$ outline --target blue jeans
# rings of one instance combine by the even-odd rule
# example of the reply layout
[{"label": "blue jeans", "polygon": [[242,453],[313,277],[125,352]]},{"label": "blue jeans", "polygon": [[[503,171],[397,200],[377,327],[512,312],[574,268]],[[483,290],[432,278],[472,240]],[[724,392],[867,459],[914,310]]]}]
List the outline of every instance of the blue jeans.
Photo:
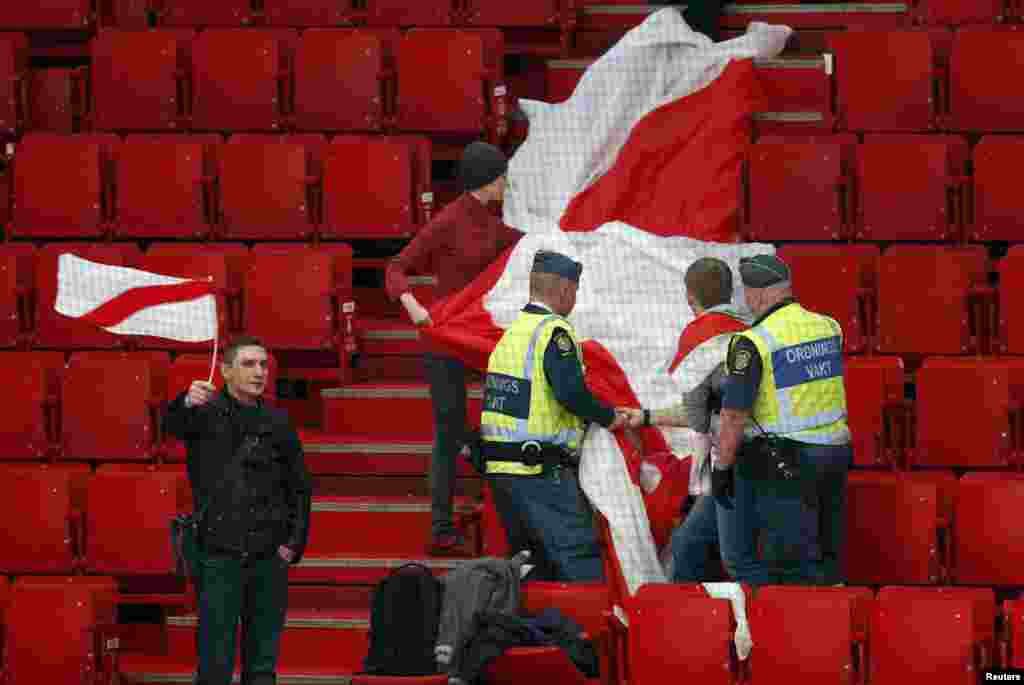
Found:
[{"label": "blue jeans", "polygon": [[669,544],[674,562],[671,581],[679,583],[690,582],[709,582],[711,570],[709,566],[712,550],[719,546],[719,537],[717,507],[714,498],[710,496],[698,496],[695,502],[681,525],[674,531]]},{"label": "blue jeans", "polygon": [[602,581],[604,576],[602,559],[589,503],[580,488],[575,470],[562,468],[557,475],[534,476],[488,475],[496,509],[505,529],[510,549],[514,554],[526,548],[531,551],[530,563],[536,566],[529,576],[531,580],[561,581],[565,582]]},{"label": "blue jeans", "polygon": [[[734,510],[729,512],[719,507],[722,556],[727,569],[736,581],[753,585],[776,584],[834,584],[843,582],[846,512],[846,482],[853,449],[848,446],[804,446],[798,450],[802,477],[812,481],[818,504],[812,508],[802,497],[778,494],[771,482],[749,479],[736,470]],[[757,556],[758,530],[761,536],[763,559]],[[727,525],[722,525],[723,513]]]}]

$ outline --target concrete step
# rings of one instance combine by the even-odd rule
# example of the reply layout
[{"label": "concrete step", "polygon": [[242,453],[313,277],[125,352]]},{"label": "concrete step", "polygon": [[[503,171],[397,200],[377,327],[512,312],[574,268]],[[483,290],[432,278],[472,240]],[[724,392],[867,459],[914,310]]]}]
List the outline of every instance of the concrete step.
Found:
[{"label": "concrete step", "polygon": [[[304,558],[344,557],[348,555],[371,556],[419,557],[427,554],[431,533],[431,507],[429,498],[407,497],[375,498],[365,497],[319,497],[314,499],[312,507],[310,535]],[[470,549],[477,549],[478,530],[475,524],[483,508],[478,502],[457,497],[453,504],[456,521],[465,531]]]},{"label": "concrete step", "polygon": [[[433,433],[433,422],[429,388],[424,384],[397,384],[367,383],[323,390],[321,394],[324,406],[324,431],[328,433],[354,435],[373,436],[375,440],[416,441],[422,442],[431,440]],[[467,413],[467,425],[478,426],[483,394],[481,386],[470,386],[468,390]]]},{"label": "concrete step", "polygon": [[421,343],[417,327],[406,319],[394,318],[359,318],[354,325],[356,333],[358,349],[362,355],[369,356],[394,355],[422,355],[425,349]]},{"label": "concrete step", "polygon": [[[381,433],[376,436],[364,433],[334,433],[303,431],[302,436],[307,467],[315,474],[395,476],[422,476],[428,474],[433,446],[431,436],[380,437]],[[466,461],[460,458],[457,462],[457,474],[466,477],[476,475]],[[337,400],[346,405],[359,404],[350,398]],[[335,421],[352,421],[351,416],[336,416]],[[370,399],[369,404],[379,407],[382,403]],[[432,423],[428,423],[427,430],[432,432]],[[429,398],[425,405],[429,413]],[[340,408],[335,408],[335,412],[342,413]],[[388,420],[395,421],[391,415]],[[362,411],[357,405],[356,411]]]},{"label": "concrete step", "polygon": [[743,30],[752,21],[781,24],[797,29],[841,29],[853,26],[878,29],[896,29],[905,27],[910,17],[911,5],[903,2],[857,2],[849,3],[840,2],[836,3],[735,3],[723,7],[722,27]]},{"label": "concrete step", "polygon": [[298,565],[291,567],[289,581],[295,583],[375,584],[396,569],[406,564],[415,563],[425,566],[436,575],[444,575],[473,557],[444,557],[428,558],[424,556],[369,555],[363,554],[327,555],[313,555],[307,554]]},{"label": "concrete step", "polygon": [[[315,496],[328,497],[421,497],[426,498],[430,496],[429,479],[425,471],[416,475],[321,475],[314,476],[313,492]],[[475,499],[479,499],[483,490],[484,481],[475,474],[470,477],[456,477],[455,496]]]}]

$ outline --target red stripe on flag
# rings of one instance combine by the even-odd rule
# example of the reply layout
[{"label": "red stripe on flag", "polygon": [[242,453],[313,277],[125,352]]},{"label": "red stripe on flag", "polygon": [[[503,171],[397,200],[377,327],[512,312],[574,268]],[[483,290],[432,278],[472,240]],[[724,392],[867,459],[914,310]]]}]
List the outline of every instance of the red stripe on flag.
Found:
[{"label": "red stripe on flag", "polygon": [[681,334],[676,355],[668,369],[668,373],[672,374],[685,357],[694,349],[701,344],[719,335],[740,332],[750,327],[742,321],[726,314],[714,312],[702,315],[690,322]]},{"label": "red stripe on flag", "polygon": [[214,293],[213,283],[199,281],[188,281],[177,284],[146,286],[131,288],[80,317],[85,320],[105,328],[115,326],[143,309],[164,304],[189,301]]},{"label": "red stripe on flag", "polygon": [[560,226],[564,231],[592,231],[611,221],[620,221],[661,236],[685,236],[700,240],[724,243],[737,243],[742,159],[751,137],[751,116],[763,94],[751,59],[731,62],[719,77],[703,89],[662,106],[637,121],[611,168],[597,180],[573,198],[561,219]]}]

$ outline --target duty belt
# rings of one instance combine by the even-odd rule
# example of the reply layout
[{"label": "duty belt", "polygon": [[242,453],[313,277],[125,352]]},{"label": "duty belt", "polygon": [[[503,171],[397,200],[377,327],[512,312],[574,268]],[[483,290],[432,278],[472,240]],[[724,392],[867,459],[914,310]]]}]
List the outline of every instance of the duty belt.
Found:
[{"label": "duty belt", "polygon": [[481,455],[488,464],[487,472],[494,474],[523,475],[537,475],[550,472],[558,468],[566,467],[575,468],[579,463],[579,457],[577,452],[563,446],[539,443],[534,441],[507,443],[485,441],[481,443]]}]

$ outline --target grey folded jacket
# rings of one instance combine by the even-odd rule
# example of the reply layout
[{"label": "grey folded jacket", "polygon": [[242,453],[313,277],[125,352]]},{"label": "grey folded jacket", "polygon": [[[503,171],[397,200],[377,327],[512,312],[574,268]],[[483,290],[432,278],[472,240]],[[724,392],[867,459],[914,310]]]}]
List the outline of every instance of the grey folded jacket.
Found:
[{"label": "grey folded jacket", "polygon": [[529,557],[529,552],[524,551],[507,560],[489,557],[466,562],[443,577],[445,589],[437,643],[435,651],[436,659],[449,674],[454,676],[458,672],[463,649],[476,628],[477,618],[483,611],[499,611],[518,613],[520,600],[520,579],[521,567]]}]

